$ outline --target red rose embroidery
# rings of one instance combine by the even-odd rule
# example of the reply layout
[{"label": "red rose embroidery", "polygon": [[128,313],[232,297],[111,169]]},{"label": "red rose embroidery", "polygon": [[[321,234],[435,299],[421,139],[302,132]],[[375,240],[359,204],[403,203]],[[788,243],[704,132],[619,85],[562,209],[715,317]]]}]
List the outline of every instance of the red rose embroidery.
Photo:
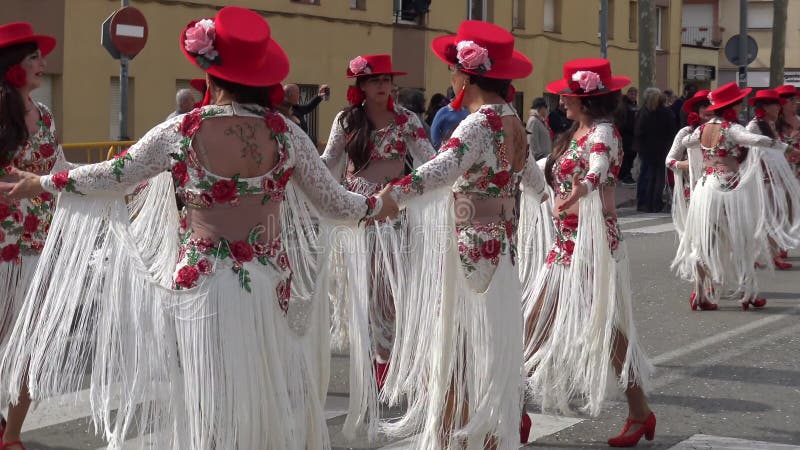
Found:
[{"label": "red rose embroidery", "polygon": [[285,312],[288,310],[289,300],[291,296],[291,279],[287,279],[280,282],[276,288],[276,293],[279,301],[279,305],[281,309]]},{"label": "red rose embroidery", "polygon": [[203,258],[198,261],[196,266],[199,272],[203,274],[210,274],[212,270],[212,267],[210,262],[205,258]]},{"label": "red rose embroidery", "polygon": [[720,157],[728,157],[729,155],[728,151],[725,149],[717,149],[715,153],[715,156]]},{"label": "red rose embroidery", "polygon": [[12,210],[12,217],[14,221],[14,222],[21,223],[23,220],[23,214],[22,212],[18,210],[14,210],[13,212]]},{"label": "red rose embroidery", "polygon": [[215,201],[222,203],[229,202],[237,197],[237,192],[236,183],[230,180],[219,180],[212,185],[211,190],[211,195]]},{"label": "red rose embroidery", "polygon": [[182,135],[190,137],[196,134],[202,122],[202,109],[196,109],[189,113],[184,115],[183,119],[180,126],[179,131]]},{"label": "red rose embroidery", "polygon": [[486,115],[487,122],[489,126],[492,131],[497,132],[502,131],[502,118],[498,115],[494,113]]},{"label": "red rose embroidery", "polygon": [[557,254],[555,250],[551,250],[548,254],[548,255],[546,259],[546,264],[551,265],[556,260]]},{"label": "red rose embroidery", "polygon": [[256,256],[261,257],[265,256],[268,254],[269,248],[266,244],[256,242],[258,243],[253,244],[253,249]]},{"label": "red rose embroidery", "polygon": [[409,117],[404,114],[397,114],[395,117],[395,123],[397,126],[401,126],[407,123],[408,122],[408,118]]},{"label": "red rose embroidery", "polygon": [[69,183],[69,175],[68,171],[62,171],[52,176],[52,180],[57,190],[63,190]]},{"label": "red rose embroidery", "polygon": [[460,139],[458,138],[451,138],[442,146],[441,150],[444,151],[449,149],[456,148],[460,147],[462,145]]},{"label": "red rose embroidery", "polygon": [[709,166],[707,167],[706,168],[705,173],[709,175],[714,173],[714,168],[710,166]]},{"label": "red rose embroidery", "polygon": [[40,220],[35,214],[29,214],[25,216],[23,223],[23,229],[29,233],[33,233],[37,231],[39,226]]},{"label": "red rose embroidery", "polygon": [[574,241],[570,240],[566,240],[563,244],[563,248],[568,255],[572,255],[574,251],[575,243]]},{"label": "red rose embroidery", "polygon": [[514,226],[513,222],[509,220],[505,222],[505,226],[506,236],[509,239],[511,239],[513,235],[514,231]]},{"label": "red rose embroidery", "polygon": [[480,177],[476,182],[476,188],[480,191],[485,191],[488,189],[490,181],[487,177]]},{"label": "red rose embroidery", "polygon": [[406,186],[411,184],[412,180],[412,175],[408,174],[410,175],[407,175],[402,178],[395,180],[390,183],[393,185],[402,186]]},{"label": "red rose embroidery", "polygon": [[598,186],[600,181],[596,173],[589,173],[585,178],[585,180],[592,184],[594,187]]},{"label": "red rose embroidery", "polygon": [[476,247],[470,247],[467,253],[468,253],[469,258],[474,262],[476,262],[480,259],[481,255],[481,250]]},{"label": "red rose embroidery", "polygon": [[405,143],[401,140],[397,140],[394,144],[394,148],[396,151],[397,152],[402,154],[405,150]]},{"label": "red rose embroidery", "polygon": [[590,153],[594,153],[603,154],[608,153],[609,149],[608,148],[605,144],[601,143],[596,143],[590,148]]},{"label": "red rose embroidery", "polygon": [[2,231],[0,231],[0,243],[5,241],[6,236],[4,232]]},{"label": "red rose embroidery", "polygon": [[55,153],[55,149],[53,145],[49,143],[44,143],[46,144],[42,144],[39,148],[39,152],[40,154],[43,158],[47,158],[51,157]]},{"label": "red rose embroidery", "polygon": [[0,202],[0,220],[4,220],[12,214],[11,208],[8,204]]},{"label": "red rose embroidery", "polygon": [[175,182],[180,186],[184,186],[189,179],[188,171],[187,166],[185,162],[176,162],[172,168],[172,175]]},{"label": "red rose embroidery", "polygon": [[419,139],[427,139],[428,136],[427,135],[424,129],[420,127],[421,128],[417,128],[415,135],[416,138]]},{"label": "red rose embroidery", "polygon": [[562,177],[567,177],[572,174],[577,165],[573,159],[568,158],[563,160],[560,166],[560,173]]},{"label": "red rose embroidery", "polygon": [[19,257],[20,251],[18,244],[11,244],[4,247],[0,253],[0,259],[5,262],[15,261]]},{"label": "red rose embroidery", "polygon": [[500,254],[501,248],[501,242],[495,239],[491,239],[493,240],[488,240],[483,243],[480,250],[483,257],[487,259],[491,259],[496,257]]},{"label": "red rose embroidery", "polygon": [[290,263],[289,261],[288,254],[284,252],[278,256],[277,261],[278,266],[282,269],[285,269],[289,268]]},{"label": "red rose embroidery", "polygon": [[265,122],[268,128],[270,128],[274,134],[280,134],[284,133],[288,131],[288,127],[285,121],[280,115],[272,113],[265,114]]},{"label": "red rose embroidery", "polygon": [[577,230],[579,221],[577,214],[567,214],[561,222],[563,229],[573,231]]},{"label": "red rose embroidery", "polygon": [[179,270],[175,280],[176,285],[186,288],[193,288],[199,277],[198,271],[196,268],[189,266],[184,266]]},{"label": "red rose embroidery", "polygon": [[50,128],[52,123],[52,119],[50,115],[46,113],[42,115],[42,123],[45,127]]},{"label": "red rose embroidery", "polygon": [[505,170],[495,173],[492,179],[492,183],[493,183],[502,190],[509,182],[510,180],[510,173]]},{"label": "red rose embroidery", "polygon": [[238,241],[230,244],[230,249],[233,257],[239,262],[247,262],[253,260],[254,251],[251,245],[244,241]]},{"label": "red rose embroidery", "polygon": [[39,199],[44,202],[48,202],[52,201],[53,198],[51,193],[47,192],[42,192],[44,193],[40,194]]}]

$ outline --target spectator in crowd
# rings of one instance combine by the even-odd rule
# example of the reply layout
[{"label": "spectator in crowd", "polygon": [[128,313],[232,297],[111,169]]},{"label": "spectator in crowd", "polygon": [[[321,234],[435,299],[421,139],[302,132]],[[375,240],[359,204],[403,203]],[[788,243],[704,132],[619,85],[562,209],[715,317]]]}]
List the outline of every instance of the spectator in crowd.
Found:
[{"label": "spectator in crowd", "polygon": [[683,127],[687,125],[687,114],[683,110],[682,106],[686,100],[692,98],[698,90],[696,85],[692,84],[687,84],[684,88],[683,96],[675,100],[675,101],[670,107],[677,121],[677,125]]},{"label": "spectator in crowd", "polygon": [[664,90],[665,104],[666,108],[671,108],[677,99],[677,98],[672,90],[668,89]]},{"label": "spectator in crowd", "polygon": [[431,132],[431,128],[422,118],[422,116],[425,111],[425,99],[424,94],[421,90],[412,88],[401,88],[397,95],[397,103],[401,106],[415,113],[422,123],[423,128],[430,140]]},{"label": "spectator in crowd", "polygon": [[431,97],[427,110],[426,109],[425,113],[424,121],[429,127],[432,126],[433,121],[436,114],[439,110],[449,103],[448,98],[443,95],[444,94],[436,93]]},{"label": "spectator in crowd", "polygon": [[567,118],[565,108],[561,99],[559,99],[558,107],[552,110],[548,116],[548,124],[554,135],[554,140],[556,140],[559,135],[569,130],[573,121]]},{"label": "spectator in crowd", "polygon": [[298,85],[294,84],[288,84],[284,86],[285,97],[283,109],[285,110],[287,106],[291,107],[291,116],[287,116],[301,127],[302,130],[308,134],[308,125],[305,116],[313,111],[320,103],[324,99],[329,98],[330,90],[327,84],[322,84],[318,90],[318,94],[307,103],[303,105],[299,104],[300,98],[300,90]]},{"label": "spectator in crowd", "polygon": [[168,115],[166,119],[170,119],[176,116],[184,114],[192,110],[196,102],[196,99],[190,89],[180,89],[176,94],[176,110]]},{"label": "spectator in crowd", "polygon": [[623,185],[635,185],[636,183],[632,176],[632,170],[636,155],[634,148],[634,131],[636,116],[638,110],[637,103],[638,90],[634,87],[630,87],[622,98],[620,106],[614,116],[616,126],[622,138],[623,158],[621,165],[619,177],[620,181]]},{"label": "spectator in crowd", "polygon": [[544,98],[538,97],[533,100],[529,117],[526,126],[528,137],[529,150],[534,157],[538,160],[549,155],[551,151],[553,134],[546,122],[548,110],[548,106]]},{"label": "spectator in crowd", "polygon": [[643,100],[643,106],[637,114],[634,135],[634,146],[640,159],[641,166],[637,189],[637,210],[643,212],[661,212],[664,208],[663,195],[666,171],[663,163],[668,153],[677,130],[674,116],[671,110],[664,105],[664,96],[658,88],[652,87],[645,90]]},{"label": "spectator in crowd", "polygon": [[436,112],[435,116],[431,125],[431,138],[434,148],[438,149],[442,144],[448,140],[453,132],[463,119],[469,115],[469,111],[465,108],[455,110],[448,104]]}]

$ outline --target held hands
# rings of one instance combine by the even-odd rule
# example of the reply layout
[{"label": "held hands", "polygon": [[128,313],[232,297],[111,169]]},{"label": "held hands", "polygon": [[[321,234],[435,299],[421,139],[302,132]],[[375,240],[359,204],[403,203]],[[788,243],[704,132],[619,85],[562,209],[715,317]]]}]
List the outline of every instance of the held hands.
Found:
[{"label": "held hands", "polygon": [[[40,176],[33,173],[21,171],[13,167],[0,183],[0,194],[5,199],[11,199],[15,200],[35,197],[45,191],[40,184]],[[15,180],[17,181],[9,181],[9,179]]]},{"label": "held hands", "polygon": [[580,199],[588,194],[588,188],[585,184],[580,181],[579,177],[576,173],[574,176],[573,174],[572,189],[570,195],[558,208],[559,212],[563,212],[570,208],[573,204],[577,203]]},{"label": "held hands", "polygon": [[373,218],[377,220],[382,220],[396,217],[399,213],[399,208],[396,202],[390,194],[392,186],[391,184],[387,184],[377,196],[382,200],[382,208]]}]

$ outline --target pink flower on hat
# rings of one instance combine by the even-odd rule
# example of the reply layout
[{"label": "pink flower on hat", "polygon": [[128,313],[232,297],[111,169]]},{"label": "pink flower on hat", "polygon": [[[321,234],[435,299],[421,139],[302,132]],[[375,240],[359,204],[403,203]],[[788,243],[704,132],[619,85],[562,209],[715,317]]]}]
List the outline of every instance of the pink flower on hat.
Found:
[{"label": "pink flower on hat", "polygon": [[709,92],[708,96],[707,97],[709,101],[713,106],[715,102],[713,96],[713,92]]},{"label": "pink flower on hat", "polygon": [[468,70],[483,72],[491,70],[491,61],[489,57],[488,50],[480,46],[473,41],[461,41],[456,45],[457,53],[457,59],[461,67]]},{"label": "pink flower on hat", "polygon": [[586,93],[594,91],[598,89],[603,89],[604,87],[599,75],[597,73],[590,71],[576,71],[572,76],[572,81],[577,83],[582,90]]},{"label": "pink flower on hat", "polygon": [[198,21],[191,27],[186,30],[184,43],[186,51],[198,55],[202,55],[211,62],[218,57],[218,53],[214,46],[214,41],[216,36],[215,25],[212,19],[203,19]]},{"label": "pink flower on hat", "polygon": [[362,73],[368,74],[371,73],[367,59],[366,59],[361,56],[357,56],[357,57],[351,60],[348,67],[351,73],[355,75]]}]

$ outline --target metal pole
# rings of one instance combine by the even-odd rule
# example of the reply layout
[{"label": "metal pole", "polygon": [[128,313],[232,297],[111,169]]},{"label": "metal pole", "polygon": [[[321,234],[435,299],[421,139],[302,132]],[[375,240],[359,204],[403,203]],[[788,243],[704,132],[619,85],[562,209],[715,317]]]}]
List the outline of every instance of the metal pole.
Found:
[{"label": "metal pole", "polygon": [[[128,101],[128,67],[129,61],[126,56],[122,55],[120,58],[120,84],[119,88],[120,94],[119,130],[119,140],[129,140],[127,125]],[[121,6],[124,7],[129,6],[129,0],[121,0]]]},{"label": "metal pole", "polygon": [[600,36],[601,54],[602,58],[607,58],[607,51],[608,29],[609,20],[608,13],[609,15],[608,6],[608,0],[601,0],[600,17]]},{"label": "metal pole", "polygon": [[747,14],[747,0],[740,0],[740,22],[739,47],[739,77],[738,81],[740,89],[746,87],[747,83],[748,46],[747,37],[748,37]]}]

